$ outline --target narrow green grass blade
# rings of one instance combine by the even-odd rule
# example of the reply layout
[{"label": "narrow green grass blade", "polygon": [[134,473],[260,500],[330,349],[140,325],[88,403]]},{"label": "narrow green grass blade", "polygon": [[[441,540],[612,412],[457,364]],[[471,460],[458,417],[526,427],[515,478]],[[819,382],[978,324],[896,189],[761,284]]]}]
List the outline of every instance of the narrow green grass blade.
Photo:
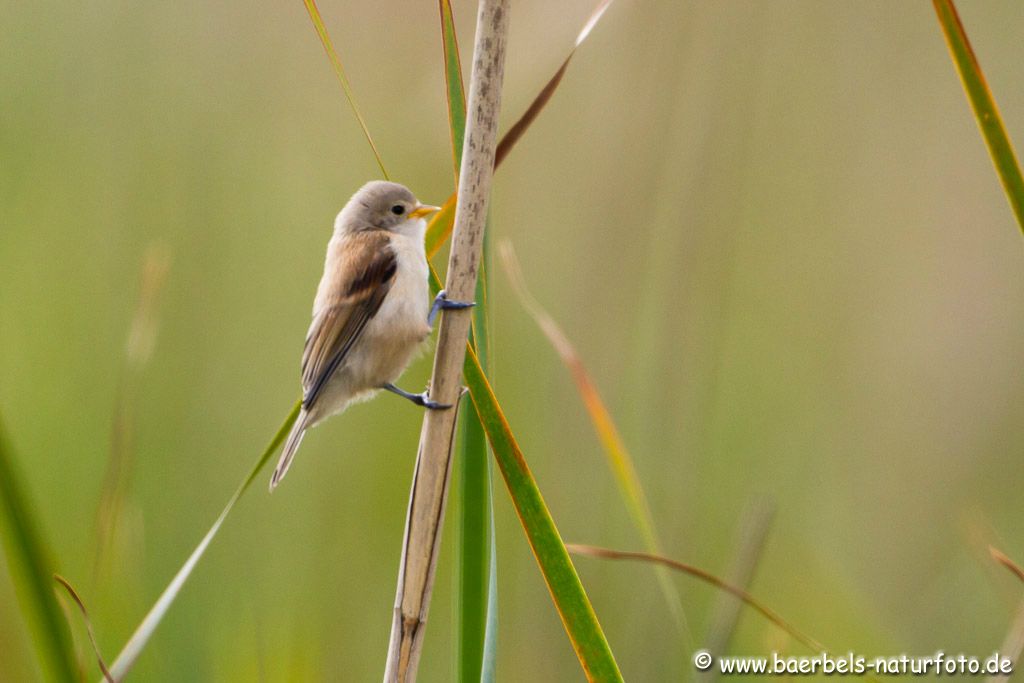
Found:
[{"label": "narrow green grass blade", "polygon": [[1003,124],[999,110],[969,41],[952,0],[932,0],[950,53],[1005,192],[1022,232],[1024,232],[1024,181],[1015,151]]},{"label": "narrow green grass blade", "polygon": [[[495,676],[497,656],[498,618],[497,557],[497,547],[495,530],[495,519],[492,495],[489,502],[489,525],[492,531],[490,538],[490,570],[488,579],[488,594],[487,619],[485,630],[482,669],[480,679],[482,683],[492,683],[496,680]],[[493,471],[492,460],[488,458],[488,478],[493,480]]]},{"label": "narrow green grass blade", "polygon": [[[489,634],[492,646],[489,654],[493,663],[496,617],[490,610],[497,597],[490,594],[495,585],[492,556],[496,553],[492,511],[490,462],[488,456],[486,435],[475,412],[465,410],[461,415],[460,435],[456,452],[456,469],[459,474],[455,495],[458,533],[456,547],[456,655],[458,680],[468,683],[484,680],[485,652]],[[439,0],[439,9],[455,183],[457,187],[465,133],[466,106],[460,56],[450,0]],[[490,228],[484,231],[484,244],[481,268],[476,287],[476,301],[469,341],[486,364],[488,353],[486,283]]]},{"label": "narrow green grass blade", "polygon": [[15,467],[13,455],[2,426],[0,425],[0,534],[16,592],[46,678],[53,681],[78,681],[78,673],[69,632],[51,584],[54,567],[35,518],[35,514]]},{"label": "narrow green grass blade", "polygon": [[[496,612],[491,611],[496,602],[494,573],[497,569],[492,557],[496,552],[496,541],[493,523],[491,470],[486,435],[475,411],[463,411],[462,430],[457,454],[461,475],[456,493],[457,500],[459,539],[456,549],[458,568],[457,657],[460,682],[491,680],[482,676],[488,656],[493,660],[496,640]],[[484,251],[477,283],[470,342],[484,365],[488,363],[489,345],[487,306],[488,236],[490,225],[484,231]],[[487,649],[488,635],[492,648]]]},{"label": "narrow green grass blade", "polygon": [[456,548],[457,578],[456,639],[458,681],[480,681],[483,667],[485,638],[487,632],[491,562],[490,544],[492,539],[488,461],[486,436],[479,419],[473,411],[465,411],[462,416],[460,440],[456,456],[460,472],[456,503],[458,532]]},{"label": "narrow green grass blade", "polygon": [[[486,466],[485,471],[481,473],[477,491],[481,498],[486,497],[486,505],[479,505],[478,513],[487,517],[487,605],[482,609],[486,617],[482,633],[483,649],[479,680],[483,683],[493,683],[496,663],[498,628],[497,595],[497,547],[493,503],[493,468],[485,433],[475,411],[468,411],[480,427],[483,444],[479,451]],[[473,324],[475,331],[476,342],[474,346],[477,350],[483,367],[489,372],[491,359],[491,328],[489,322],[490,303],[489,296],[489,273],[491,265],[491,236],[490,215],[483,237],[483,257],[480,263],[480,271],[477,284],[476,299],[479,303],[479,311],[474,310]]]},{"label": "narrow green grass blade", "polygon": [[373,140],[366,123],[356,103],[355,97],[339,57],[333,45],[319,11],[314,0],[303,0],[304,4],[340,84],[352,110],[371,148],[384,179],[389,180],[390,178],[383,163],[382,158]]},{"label": "narrow green grass blade", "polygon": [[460,168],[466,121],[466,103],[460,56],[450,0],[439,0],[439,7],[442,37],[447,98],[453,157],[453,165],[456,177],[456,187]]},{"label": "narrow green grass blade", "polygon": [[[467,340],[467,351],[463,369],[463,376],[476,412],[483,426],[513,503],[567,634],[589,681],[623,681],[622,676],[599,622],[543,498],[500,406],[472,345]],[[430,284],[435,294],[442,287],[436,273],[431,267]]]},{"label": "narrow green grass blade", "polygon": [[281,426],[250,471],[231,497],[214,523],[159,597],[110,667],[110,672],[115,680],[121,680],[126,675],[137,659],[178,595],[185,582],[189,577],[230,512],[264,466],[284,440],[299,414],[301,402],[297,401]]}]

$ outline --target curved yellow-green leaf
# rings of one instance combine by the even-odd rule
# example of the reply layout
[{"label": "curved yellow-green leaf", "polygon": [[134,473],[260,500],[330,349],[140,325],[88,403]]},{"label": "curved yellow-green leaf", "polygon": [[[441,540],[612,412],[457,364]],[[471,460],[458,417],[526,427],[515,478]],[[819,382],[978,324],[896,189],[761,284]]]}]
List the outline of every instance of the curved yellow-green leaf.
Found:
[{"label": "curved yellow-green leaf", "polygon": [[332,65],[334,71],[352,110],[371,149],[385,180],[390,179],[380,154],[373,140],[366,123],[356,103],[354,94],[351,88],[339,57],[334,47],[318,9],[314,0],[303,0],[311,20]]}]

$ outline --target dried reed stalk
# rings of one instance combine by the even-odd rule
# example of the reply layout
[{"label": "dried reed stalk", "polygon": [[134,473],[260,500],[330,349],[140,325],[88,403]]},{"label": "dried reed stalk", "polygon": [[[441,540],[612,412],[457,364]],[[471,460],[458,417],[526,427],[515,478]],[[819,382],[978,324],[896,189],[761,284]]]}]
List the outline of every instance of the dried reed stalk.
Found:
[{"label": "dried reed stalk", "polygon": [[[384,677],[385,682],[413,683],[416,675],[435,571],[448,484],[456,410],[427,410],[424,417],[407,516],[388,654]],[[480,0],[467,112],[468,116],[459,181],[458,198],[446,284],[449,299],[471,301],[475,290],[494,164],[510,0]],[[442,316],[430,388],[430,398],[441,403],[455,404],[461,395],[461,374],[472,313],[467,310],[449,310]]]}]

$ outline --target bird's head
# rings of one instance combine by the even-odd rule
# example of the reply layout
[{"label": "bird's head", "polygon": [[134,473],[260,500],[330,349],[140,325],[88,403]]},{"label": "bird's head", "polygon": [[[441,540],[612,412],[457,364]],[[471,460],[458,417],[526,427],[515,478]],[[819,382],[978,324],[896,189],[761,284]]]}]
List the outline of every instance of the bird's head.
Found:
[{"label": "bird's head", "polygon": [[336,231],[352,231],[381,229],[403,234],[413,234],[424,229],[426,216],[438,210],[436,206],[425,205],[418,201],[411,191],[403,185],[387,181],[371,181],[358,190],[338,216],[336,223]]}]

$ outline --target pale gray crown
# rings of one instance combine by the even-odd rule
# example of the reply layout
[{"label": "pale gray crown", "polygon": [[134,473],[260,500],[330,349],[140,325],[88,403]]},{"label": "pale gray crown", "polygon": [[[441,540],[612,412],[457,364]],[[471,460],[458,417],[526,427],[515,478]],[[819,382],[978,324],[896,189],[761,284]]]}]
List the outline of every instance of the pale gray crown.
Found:
[{"label": "pale gray crown", "polygon": [[391,229],[407,220],[409,212],[418,207],[419,203],[411,191],[403,185],[387,181],[372,181],[367,183],[355,193],[338,217],[335,229],[350,231],[373,229]]}]

